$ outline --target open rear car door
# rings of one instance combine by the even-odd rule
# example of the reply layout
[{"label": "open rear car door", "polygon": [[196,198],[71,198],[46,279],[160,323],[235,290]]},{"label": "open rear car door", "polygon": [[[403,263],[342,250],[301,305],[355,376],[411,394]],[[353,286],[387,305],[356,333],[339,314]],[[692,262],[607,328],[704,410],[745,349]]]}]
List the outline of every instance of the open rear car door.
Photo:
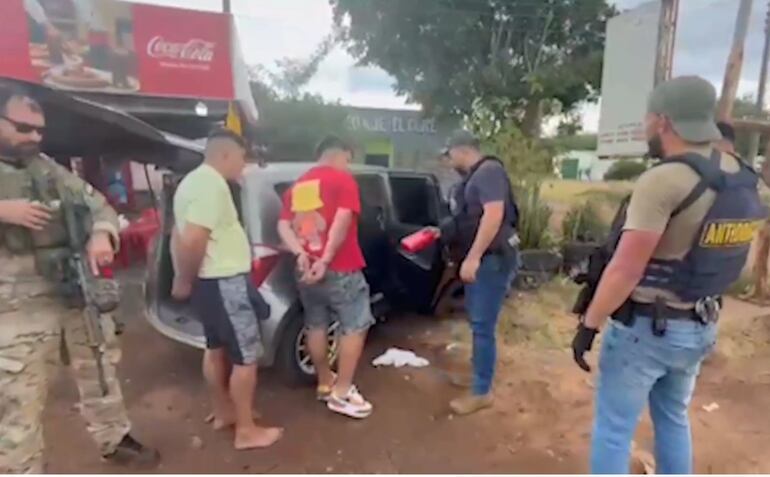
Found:
[{"label": "open rear car door", "polygon": [[441,196],[438,182],[435,177],[429,174],[413,172],[388,171],[389,184],[393,205],[393,216],[388,225],[388,238],[391,244],[391,264],[392,276],[401,299],[411,308],[426,313],[432,313],[443,293],[446,284],[452,280],[453,274],[452,269],[439,242],[435,242],[416,254],[411,254],[402,249],[400,243],[403,238],[427,226],[436,226],[449,213],[446,205]]}]

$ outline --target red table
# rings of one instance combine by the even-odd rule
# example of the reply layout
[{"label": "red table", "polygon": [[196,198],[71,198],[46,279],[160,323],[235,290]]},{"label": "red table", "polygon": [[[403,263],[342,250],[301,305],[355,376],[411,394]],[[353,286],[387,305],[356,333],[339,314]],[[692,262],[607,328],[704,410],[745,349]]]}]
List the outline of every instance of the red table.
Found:
[{"label": "red table", "polygon": [[116,266],[123,268],[127,267],[138,260],[144,261],[147,257],[152,242],[160,229],[160,224],[158,212],[154,209],[148,209],[143,212],[139,218],[129,224],[129,226],[120,231],[120,238],[121,244],[120,249],[115,259]]}]

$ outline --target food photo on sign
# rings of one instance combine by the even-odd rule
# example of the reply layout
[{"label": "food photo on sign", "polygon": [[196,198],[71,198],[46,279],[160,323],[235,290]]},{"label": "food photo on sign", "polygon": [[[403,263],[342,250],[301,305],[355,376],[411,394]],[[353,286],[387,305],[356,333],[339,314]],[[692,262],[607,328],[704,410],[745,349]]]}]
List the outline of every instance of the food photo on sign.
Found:
[{"label": "food photo on sign", "polygon": [[130,4],[120,2],[85,0],[23,0],[29,26],[29,54],[34,69],[38,72],[43,83],[52,87],[65,89],[99,91],[113,93],[128,93],[140,91],[140,85],[137,72],[137,58],[134,46],[132,9]]}]

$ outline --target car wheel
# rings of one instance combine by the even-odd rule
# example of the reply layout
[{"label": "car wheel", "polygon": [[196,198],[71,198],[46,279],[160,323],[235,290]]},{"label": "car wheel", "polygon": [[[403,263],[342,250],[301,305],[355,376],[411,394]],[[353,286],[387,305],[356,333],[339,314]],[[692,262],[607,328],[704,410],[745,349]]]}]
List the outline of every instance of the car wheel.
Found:
[{"label": "car wheel", "polygon": [[[301,314],[296,314],[291,319],[283,333],[279,350],[278,360],[281,373],[290,384],[295,385],[315,384],[316,380],[316,375],[307,344],[307,335]],[[328,358],[331,366],[335,367],[339,352],[340,326],[336,321],[329,326],[327,333]]]}]

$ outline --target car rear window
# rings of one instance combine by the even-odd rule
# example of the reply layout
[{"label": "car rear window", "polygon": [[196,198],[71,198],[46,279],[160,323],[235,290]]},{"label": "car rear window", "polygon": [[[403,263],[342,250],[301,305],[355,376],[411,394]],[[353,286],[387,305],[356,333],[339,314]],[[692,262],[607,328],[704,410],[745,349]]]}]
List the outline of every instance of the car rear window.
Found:
[{"label": "car rear window", "polygon": [[437,224],[437,218],[435,213],[436,207],[436,198],[426,178],[420,177],[390,177],[390,184],[393,196],[394,207],[396,216],[401,223],[420,226]]}]

